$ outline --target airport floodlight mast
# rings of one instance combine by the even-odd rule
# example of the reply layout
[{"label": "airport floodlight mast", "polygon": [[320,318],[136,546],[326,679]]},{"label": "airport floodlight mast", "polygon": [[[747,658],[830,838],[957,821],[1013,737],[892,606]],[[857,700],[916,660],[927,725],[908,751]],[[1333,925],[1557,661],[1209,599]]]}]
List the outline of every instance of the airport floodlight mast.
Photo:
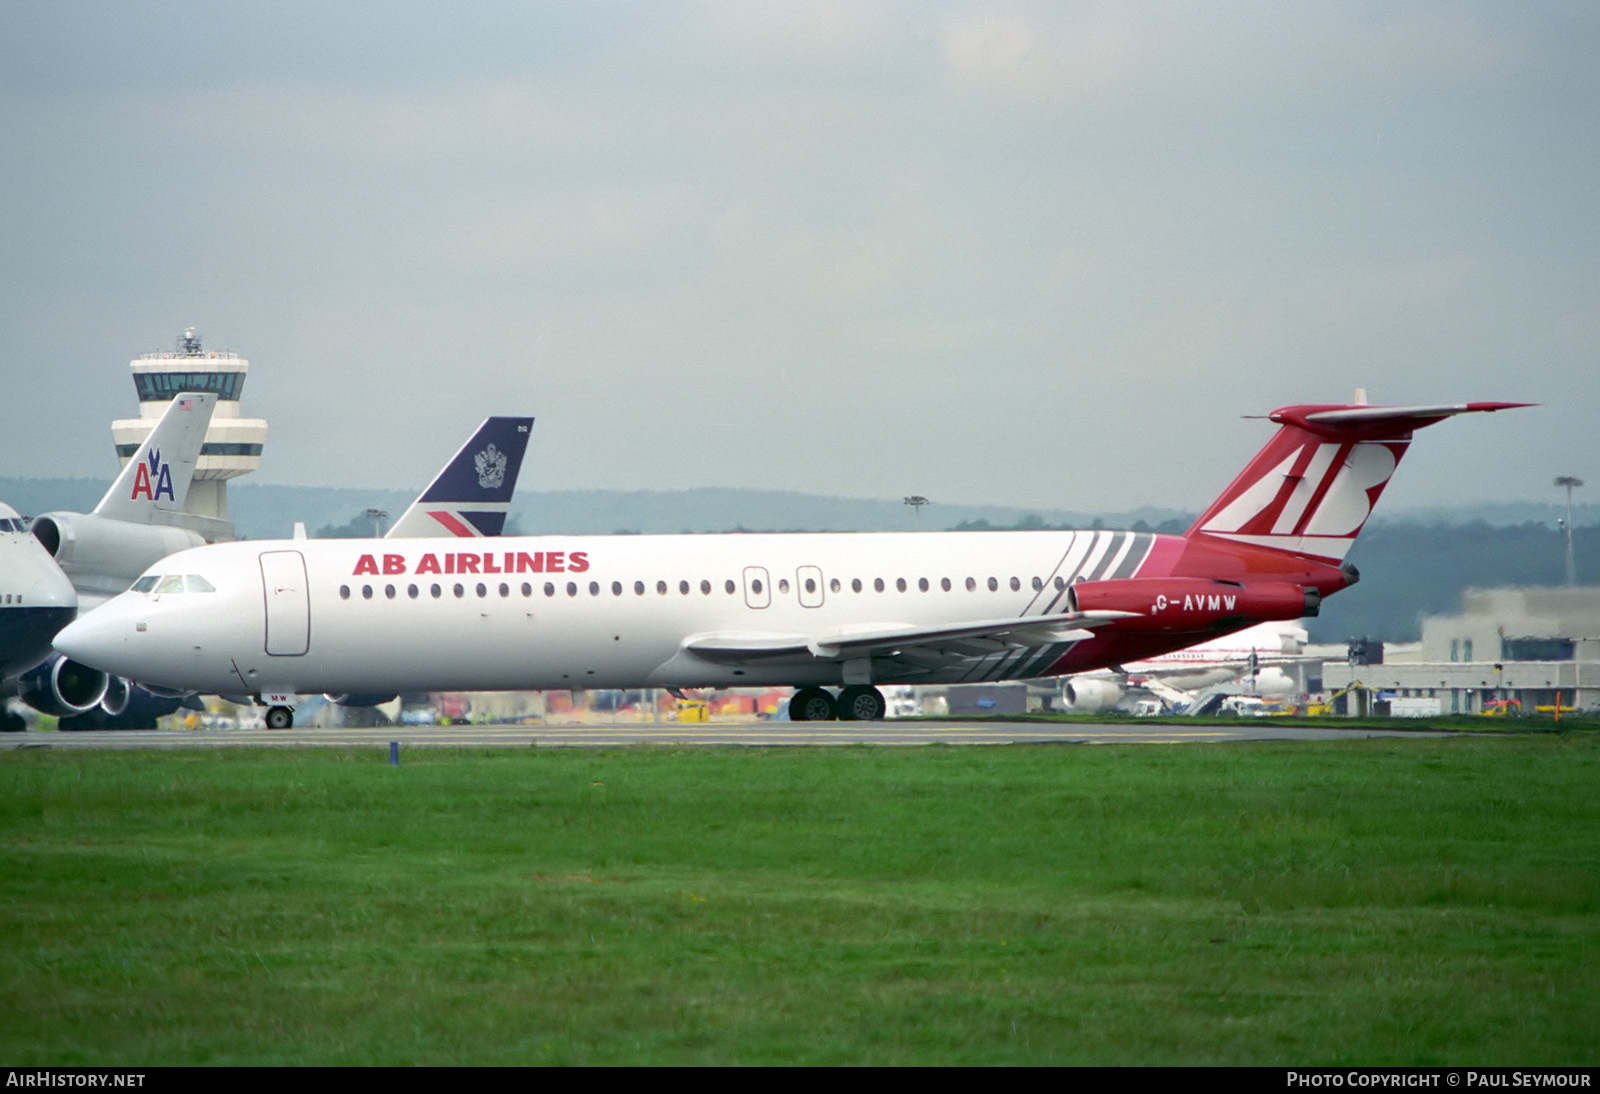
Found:
[{"label": "airport floodlight mast", "polygon": [[384,510],[377,508],[369,508],[365,510],[365,516],[374,522],[374,538],[383,538],[383,529],[382,522],[388,518],[389,514]]},{"label": "airport floodlight mast", "polygon": [[1554,486],[1565,488],[1567,495],[1566,518],[1561,523],[1565,531],[1566,543],[1566,585],[1571,587],[1576,585],[1575,566],[1573,547],[1572,508],[1572,489],[1584,486],[1584,482],[1580,478],[1565,475],[1554,478]]},{"label": "airport floodlight mast", "polygon": [[920,531],[920,508],[931,503],[928,498],[920,495],[912,495],[903,498],[903,503],[914,508],[914,530]]}]

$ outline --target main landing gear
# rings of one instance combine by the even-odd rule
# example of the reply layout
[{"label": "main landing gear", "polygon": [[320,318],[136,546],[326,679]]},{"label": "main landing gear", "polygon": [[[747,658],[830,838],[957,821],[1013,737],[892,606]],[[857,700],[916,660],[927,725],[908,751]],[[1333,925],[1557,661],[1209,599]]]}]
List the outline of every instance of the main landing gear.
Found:
[{"label": "main landing gear", "polygon": [[789,704],[790,721],[858,720],[881,720],[886,712],[886,702],[880,691],[873,686],[853,685],[844,688],[836,698],[827,691],[818,687],[805,687],[796,691]]},{"label": "main landing gear", "polygon": [[265,716],[266,728],[274,730],[293,728],[293,710],[286,706],[271,706]]}]

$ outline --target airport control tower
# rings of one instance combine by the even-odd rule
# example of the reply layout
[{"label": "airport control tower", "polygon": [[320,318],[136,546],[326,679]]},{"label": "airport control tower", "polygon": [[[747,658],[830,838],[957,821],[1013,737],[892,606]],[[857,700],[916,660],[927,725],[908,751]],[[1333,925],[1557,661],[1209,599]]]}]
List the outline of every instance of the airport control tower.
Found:
[{"label": "airport control tower", "polygon": [[226,481],[258,469],[267,431],[266,420],[239,417],[239,400],[250,362],[229,351],[205,351],[194,328],[187,328],[177,340],[176,351],[143,354],[129,362],[140,403],[140,417],[112,421],[112,433],[120,463],[125,465],[160,419],[176,394],[184,391],[217,393],[218,400],[202,449],[185,509],[194,514],[228,520]]}]

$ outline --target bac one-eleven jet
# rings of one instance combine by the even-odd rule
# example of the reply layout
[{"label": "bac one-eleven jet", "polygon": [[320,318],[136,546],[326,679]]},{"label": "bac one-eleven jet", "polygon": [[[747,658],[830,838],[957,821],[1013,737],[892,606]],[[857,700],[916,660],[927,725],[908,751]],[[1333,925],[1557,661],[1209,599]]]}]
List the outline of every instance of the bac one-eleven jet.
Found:
[{"label": "bac one-eleven jet", "polygon": [[1344,558],[1417,430],[1454,415],[1527,405],[1480,402],[1431,406],[1299,405],[1273,411],[1277,433],[1183,536],[1104,531],[1050,532],[509,537],[481,545],[456,539],[252,541],[197,547],[157,562],[126,592],[60,632],[55,647],[77,661],[163,688],[251,696],[268,707],[269,726],[289,726],[294,694],[647,687],[794,686],[789,713],[795,720],[879,719],[886,706],[876,684],[959,683],[1070,674],[1142,660],[1268,621],[1315,615],[1320,600],[1358,580]]}]

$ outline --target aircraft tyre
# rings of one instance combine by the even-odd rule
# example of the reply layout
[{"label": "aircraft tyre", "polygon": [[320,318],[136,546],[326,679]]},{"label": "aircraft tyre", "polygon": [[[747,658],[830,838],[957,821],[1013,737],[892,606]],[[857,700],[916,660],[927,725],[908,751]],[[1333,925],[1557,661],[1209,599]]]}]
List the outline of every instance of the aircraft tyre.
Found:
[{"label": "aircraft tyre", "polygon": [[10,711],[4,711],[2,720],[0,720],[0,731],[7,732],[25,732],[27,728],[25,720],[19,715]]},{"label": "aircraft tyre", "polygon": [[283,706],[272,706],[268,711],[265,717],[265,723],[268,729],[290,729],[293,724],[293,712],[291,708]]},{"label": "aircraft tyre", "polygon": [[834,719],[837,713],[833,697],[825,690],[815,687],[806,687],[798,690],[791,699],[789,706],[790,721],[825,721]]},{"label": "aircraft tyre", "polygon": [[874,721],[883,719],[886,711],[886,702],[881,692],[876,687],[856,685],[844,688],[839,695],[837,702],[837,715],[840,720],[855,720]]}]

